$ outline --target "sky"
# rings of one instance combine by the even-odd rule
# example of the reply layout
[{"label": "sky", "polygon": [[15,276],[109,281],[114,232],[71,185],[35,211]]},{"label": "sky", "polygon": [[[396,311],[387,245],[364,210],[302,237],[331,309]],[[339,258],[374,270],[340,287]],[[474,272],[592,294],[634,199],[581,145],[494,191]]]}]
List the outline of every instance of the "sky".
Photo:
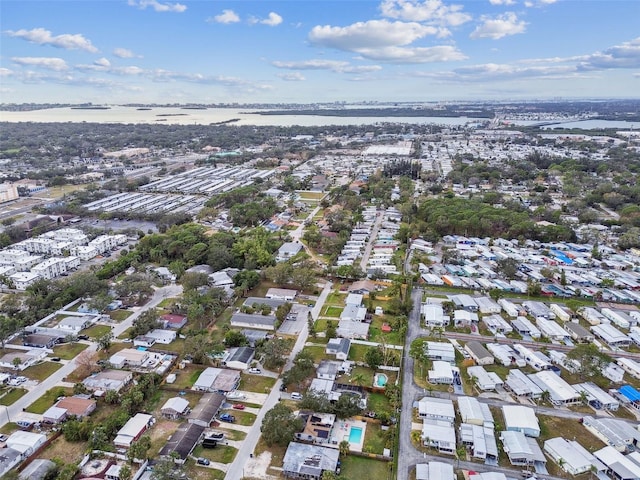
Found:
[{"label": "sky", "polygon": [[0,5],[0,103],[275,103],[513,100],[640,97],[640,0],[341,0],[235,1],[213,0],[1,0]]}]

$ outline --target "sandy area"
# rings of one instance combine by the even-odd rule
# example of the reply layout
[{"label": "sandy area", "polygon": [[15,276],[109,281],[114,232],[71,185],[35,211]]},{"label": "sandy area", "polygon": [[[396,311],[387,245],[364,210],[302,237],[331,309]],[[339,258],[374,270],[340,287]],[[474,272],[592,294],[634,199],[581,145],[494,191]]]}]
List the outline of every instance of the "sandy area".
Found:
[{"label": "sandy area", "polygon": [[271,462],[271,452],[265,451],[258,456],[248,460],[243,469],[245,477],[250,478],[269,480],[274,480],[278,478],[267,474],[267,470]]}]

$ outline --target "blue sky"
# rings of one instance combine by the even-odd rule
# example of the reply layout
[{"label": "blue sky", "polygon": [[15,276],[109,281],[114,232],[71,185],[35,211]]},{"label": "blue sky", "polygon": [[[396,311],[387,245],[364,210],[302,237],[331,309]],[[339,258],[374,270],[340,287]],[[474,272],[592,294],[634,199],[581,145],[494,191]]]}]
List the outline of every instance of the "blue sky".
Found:
[{"label": "blue sky", "polygon": [[425,0],[291,0],[287,1],[159,0],[3,0],[0,4],[0,102],[200,103],[296,103],[346,101],[413,101],[640,97],[640,0],[479,0],[467,1]]}]

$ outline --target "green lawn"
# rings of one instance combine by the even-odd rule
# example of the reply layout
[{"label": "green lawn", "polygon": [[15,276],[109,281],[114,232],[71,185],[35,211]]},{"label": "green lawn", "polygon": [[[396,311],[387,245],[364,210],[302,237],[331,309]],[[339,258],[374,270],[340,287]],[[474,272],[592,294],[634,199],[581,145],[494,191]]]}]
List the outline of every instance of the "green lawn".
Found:
[{"label": "green lawn", "polygon": [[58,397],[63,396],[70,396],[74,393],[72,388],[56,387],[51,389],[44,393],[41,397],[26,408],[27,412],[38,414],[42,414],[43,413],[56,402]]},{"label": "green lawn", "polygon": [[363,451],[367,453],[373,453],[382,455],[387,442],[386,441],[386,435],[392,431],[383,431],[380,424],[374,423],[367,423],[364,442]]},{"label": "green lawn", "polygon": [[198,378],[200,374],[204,371],[205,367],[201,366],[189,365],[184,369],[180,370],[176,370],[172,373],[176,373],[176,382],[170,386],[176,388],[187,389],[191,388]]},{"label": "green lawn", "polygon": [[389,472],[389,462],[380,461],[364,457],[360,457],[349,455],[342,458],[342,467],[341,476],[351,479],[362,479],[366,478],[377,479],[384,479],[388,478]]},{"label": "green lawn", "polygon": [[240,384],[237,390],[241,390],[259,393],[269,393],[277,380],[274,378],[256,375],[246,374],[242,373],[241,378]]},{"label": "green lawn", "polygon": [[50,376],[63,366],[59,362],[43,362],[42,363],[34,365],[23,370],[23,375],[31,379],[42,381]]},{"label": "green lawn", "polygon": [[182,355],[184,353],[185,339],[183,339],[176,337],[176,339],[172,342],[166,345],[163,345],[162,349],[168,351],[175,352],[179,355]]},{"label": "green lawn", "polygon": [[256,418],[256,415],[252,413],[244,411],[234,410],[233,411],[229,410],[229,413],[235,417],[235,423],[245,426],[252,426]]},{"label": "green lawn", "polygon": [[236,448],[225,445],[219,445],[215,448],[210,449],[206,449],[199,445],[194,449],[192,456],[206,458],[212,461],[227,464],[232,463],[238,451]]},{"label": "green lawn", "polygon": [[[330,358],[330,356],[326,355],[325,351],[325,347],[315,346],[304,346],[303,350],[310,353],[313,359],[314,363],[319,363],[321,360]],[[316,341],[312,339],[312,341]]]},{"label": "green lawn", "polygon": [[368,397],[368,409],[377,412],[386,412],[391,413],[391,409],[390,404],[388,398],[384,394],[378,393],[370,393]]},{"label": "green lawn", "polygon": [[326,316],[330,317],[339,318],[341,314],[344,309],[342,307],[334,306],[327,306],[323,315]]},{"label": "green lawn", "polygon": [[129,316],[133,314],[133,312],[129,310],[119,309],[118,310],[114,310],[109,312],[109,316],[112,320],[120,322],[127,319]]},{"label": "green lawn", "polygon": [[178,298],[170,297],[162,300],[158,305],[158,307],[162,308],[166,308],[171,306],[177,302]]},{"label": "green lawn", "polygon": [[14,403],[28,392],[26,389],[20,388],[11,388],[4,394],[0,398],[0,405],[8,406]]},{"label": "green lawn", "polygon": [[133,327],[130,327],[122,332],[117,338],[121,340],[127,339],[130,338],[130,335],[129,335]]},{"label": "green lawn", "polygon": [[111,332],[111,327],[106,325],[95,325],[91,327],[82,331],[82,334],[89,336],[91,338],[97,338]]},{"label": "green lawn", "polygon": [[54,347],[54,355],[66,360],[70,360],[76,357],[80,353],[88,347],[88,345],[80,343],[68,343]]},{"label": "green lawn", "polygon": [[364,357],[368,349],[372,347],[360,344],[353,344],[352,342],[350,349],[348,359],[350,360],[364,362]]},{"label": "green lawn", "polygon": [[374,371],[367,367],[361,367],[359,366],[352,369],[350,375],[341,375],[339,378],[342,383],[354,383],[353,379],[361,376],[362,380],[359,384],[363,386],[367,386],[369,387],[373,385]]}]

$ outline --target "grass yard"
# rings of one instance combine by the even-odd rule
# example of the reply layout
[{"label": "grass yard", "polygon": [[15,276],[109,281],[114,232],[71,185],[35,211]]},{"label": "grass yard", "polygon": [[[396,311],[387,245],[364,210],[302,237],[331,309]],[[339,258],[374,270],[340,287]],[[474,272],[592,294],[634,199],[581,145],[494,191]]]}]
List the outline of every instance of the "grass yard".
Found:
[{"label": "grass yard", "polygon": [[111,327],[106,325],[94,325],[89,328],[82,331],[82,334],[89,336],[91,338],[97,338],[111,332]]},{"label": "grass yard", "polygon": [[332,291],[327,297],[326,302],[325,300],[325,305],[331,305],[343,307],[346,296],[343,294],[336,292],[338,291]]},{"label": "grass yard", "polygon": [[54,347],[54,355],[66,360],[71,360],[88,347],[88,345],[80,343],[68,343]]},{"label": "grass yard", "polygon": [[64,464],[73,463],[78,463],[85,455],[87,448],[87,442],[69,442],[65,440],[63,434],[55,440],[43,451],[38,456],[38,458],[47,459],[53,459],[55,458],[62,459]]},{"label": "grass yard", "polygon": [[129,310],[123,309],[117,309],[119,310],[114,310],[109,312],[108,314],[111,319],[115,321],[120,322],[125,320],[130,316],[134,313],[133,312]]},{"label": "grass yard", "polygon": [[184,471],[188,479],[195,480],[224,480],[226,473],[220,470],[201,466],[196,464],[195,460],[188,458],[184,465]]},{"label": "grass yard", "polygon": [[133,327],[130,327],[122,332],[117,338],[121,340],[127,339],[130,338],[130,333]]},{"label": "grass yard", "polygon": [[176,337],[176,339],[172,342],[166,345],[163,345],[163,350],[172,351],[170,352],[175,352],[179,355],[182,355],[184,353],[185,343],[185,339],[183,339]]},{"label": "grass yard", "polygon": [[579,443],[585,448],[591,452],[604,447],[605,445],[602,441],[588,431],[583,425],[579,423],[577,419],[573,419],[549,416],[538,414],[541,433],[539,439],[539,444],[543,445],[546,440],[556,437],[561,431],[563,437],[569,439],[579,439]]},{"label": "grass yard", "polygon": [[[367,367],[361,367],[359,366],[352,369],[350,375],[343,375],[339,377],[340,381],[344,383],[353,383],[358,385],[365,386],[369,387],[373,385],[374,371]],[[361,382],[354,382],[353,380],[357,378],[361,378]]]},{"label": "grass yard", "polygon": [[14,403],[28,392],[26,389],[20,388],[10,388],[6,393],[0,394],[0,405],[8,406]]},{"label": "grass yard", "polygon": [[319,201],[327,195],[325,192],[303,191],[296,191],[301,200],[314,200]]},{"label": "grass yard", "polygon": [[228,412],[233,415],[236,419],[235,423],[244,426],[251,426],[255,422],[256,416],[255,414],[244,411],[234,410]]},{"label": "grass yard", "polygon": [[170,297],[162,300],[158,305],[158,307],[163,308],[171,307],[174,304],[178,301],[178,298],[174,297]]},{"label": "grass yard", "polygon": [[325,352],[325,348],[318,346],[305,346],[303,350],[310,353],[313,359],[314,363],[318,363],[324,359],[330,358]]},{"label": "grass yard", "polygon": [[268,377],[257,375],[246,374],[242,373],[241,376],[241,380],[239,385],[238,390],[241,390],[259,393],[266,393],[270,392],[276,382],[275,378]]},{"label": "grass yard", "polygon": [[388,398],[384,394],[378,393],[370,393],[368,397],[368,409],[377,412],[386,412],[391,413],[391,407]]},{"label": "grass yard", "polygon": [[382,454],[386,444],[386,433],[391,431],[383,431],[380,424],[368,422],[366,427],[363,451],[367,453]]},{"label": "grass yard", "polygon": [[267,446],[262,436],[261,436],[254,450],[254,456],[258,456],[265,451],[269,451],[272,455],[271,460],[271,466],[280,467],[283,465],[284,456],[286,452],[287,447],[278,446],[278,445]]},{"label": "grass yard", "polygon": [[61,363],[55,362],[44,362],[34,365],[23,370],[23,375],[31,379],[42,381],[50,376],[62,367]]},{"label": "grass yard", "polygon": [[370,347],[366,345],[352,343],[350,349],[348,359],[355,361],[364,362],[364,357],[367,351]]},{"label": "grass yard", "polygon": [[334,306],[327,306],[323,315],[326,316],[335,318],[339,318],[341,314],[344,309],[342,307]]},{"label": "grass yard", "polygon": [[355,479],[363,478],[380,479],[384,479],[388,478],[389,470],[389,462],[375,460],[369,458],[350,455],[342,458],[342,468],[341,475],[346,478]]},{"label": "grass yard", "polygon": [[175,382],[171,386],[175,388],[186,389],[190,389],[196,381],[201,373],[206,368],[203,366],[187,365],[184,369],[180,370],[176,370],[172,373],[175,373],[177,378]]},{"label": "grass yard", "polygon": [[26,408],[27,412],[38,414],[42,414],[43,413],[56,402],[58,397],[63,396],[69,396],[73,395],[73,388],[57,387],[47,391],[38,399]]},{"label": "grass yard", "polygon": [[238,451],[236,448],[226,445],[219,445],[215,448],[203,448],[202,445],[198,445],[194,450],[192,455],[196,457],[201,457],[206,458],[212,461],[227,464],[232,463]]}]

